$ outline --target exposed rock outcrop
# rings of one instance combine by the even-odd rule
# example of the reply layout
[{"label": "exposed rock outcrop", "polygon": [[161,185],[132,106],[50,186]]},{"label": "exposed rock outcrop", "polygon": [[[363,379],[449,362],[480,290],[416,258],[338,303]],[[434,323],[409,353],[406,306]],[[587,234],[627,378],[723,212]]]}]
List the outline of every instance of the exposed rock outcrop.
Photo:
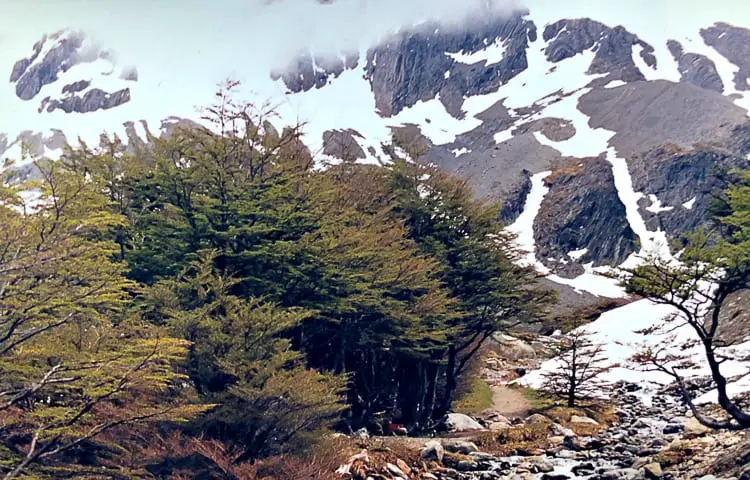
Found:
[{"label": "exposed rock outcrop", "polygon": [[639,70],[633,61],[632,54],[633,46],[638,45],[642,48],[640,55],[646,64],[652,67],[656,65],[656,59],[653,54],[654,48],[621,26],[609,27],[599,22],[584,17],[584,19],[565,19],[546,26],[543,33],[543,39],[550,42],[545,51],[548,60],[556,63],[588,50],[594,49],[596,53],[587,73],[592,74],[608,74],[604,83],[614,80],[629,82],[645,80],[644,76]]},{"label": "exposed rock outcrop", "polygon": [[[16,95],[21,99],[27,101],[34,99],[44,87],[58,81],[59,76],[79,64],[94,62],[98,60],[105,60],[112,63],[113,54],[92,44],[85,44],[86,36],[80,31],[63,30],[44,37],[34,45],[32,56],[17,61],[12,70],[10,81],[15,84]],[[88,79],[82,79],[62,86],[57,97],[47,96],[41,101],[38,109],[39,113],[61,110],[67,113],[87,113],[102,109],[110,109],[130,101],[131,93],[127,87],[116,91],[106,91],[96,86]],[[137,73],[133,67],[122,73],[130,80],[137,80]]]},{"label": "exposed rock outcrop", "polygon": [[[31,100],[40,92],[43,86],[51,84],[57,80],[59,74],[66,71],[80,61],[79,52],[83,44],[84,36],[82,32],[66,32],[62,31],[51,35],[46,35],[34,45],[34,52],[31,57],[18,60],[14,66],[11,74],[10,81],[16,83],[16,95],[23,100]],[[58,42],[55,46],[49,49],[40,61],[36,62],[47,42],[51,43]]]},{"label": "exposed rock outcrop", "polygon": [[355,137],[363,138],[360,133],[348,128],[347,130],[330,130],[323,133],[323,153],[338,159],[347,160],[365,159],[366,155],[364,151],[357,141]]},{"label": "exposed rock outcrop", "polygon": [[635,235],[627,222],[625,210],[616,190],[611,166],[602,157],[572,161],[558,168],[546,179],[549,189],[534,223],[534,231],[538,258],[554,271],[574,274],[582,272],[577,269],[572,270],[566,266],[577,260],[570,257],[569,252],[587,249],[586,253],[579,259],[583,264],[593,261],[596,265],[620,263],[636,250]]},{"label": "exposed rock outcrop", "polygon": [[346,52],[338,56],[331,55],[327,56],[314,56],[311,52],[307,51],[301,53],[289,63],[271,72],[271,78],[275,80],[281,79],[289,91],[296,93],[310,90],[314,88],[321,88],[328,84],[330,80],[337,78],[346,70],[351,70],[357,67],[359,60],[359,54]]},{"label": "exposed rock outcrop", "polygon": [[720,22],[709,28],[702,29],[700,33],[707,45],[712,47],[732,63],[738,67],[738,71],[734,74],[735,89],[743,91],[750,90],[750,30],[734,26]]},{"label": "exposed rock outcrop", "polygon": [[[526,52],[529,41],[536,41],[536,26],[524,17],[525,12],[517,12],[506,18],[489,18],[474,25],[470,31],[443,29],[437,24],[426,25],[417,32],[405,32],[370,50],[367,56],[366,74],[371,83],[378,110],[385,116],[391,116],[420,101],[429,101],[438,95],[448,112],[457,118],[462,116],[461,107],[464,97],[492,92],[528,67]],[[504,46],[504,55],[500,61],[489,65],[484,60],[470,65],[457,61],[447,54],[453,53],[474,54],[497,42]]]},{"label": "exposed rock outcrop", "polygon": [[97,110],[114,108],[130,101],[131,97],[129,88],[122,89],[113,93],[109,93],[97,88],[88,90],[84,95],[70,95],[61,99],[45,99],[42,103],[41,108],[49,112],[60,109],[68,113],[76,112],[81,113],[93,112]]},{"label": "exposed rock outcrop", "polygon": [[647,152],[630,157],[628,163],[635,190],[648,195],[655,195],[659,202],[661,211],[655,213],[649,200],[642,202],[641,214],[647,222],[647,226],[652,230],[661,229],[674,238],[678,238],[685,234],[709,223],[710,219],[709,209],[713,192],[722,190],[723,186],[717,174],[723,170],[749,165],[747,161],[738,156],[729,154],[726,150],[705,146],[691,150],[685,150],[675,145],[653,148]]},{"label": "exposed rock outcrop", "polygon": [[684,52],[681,44],[674,40],[669,40],[667,44],[670,51],[673,57],[678,63],[678,68],[681,75],[681,82],[689,83],[705,89],[711,90],[722,93],[724,88],[723,82],[716,69],[714,62],[704,55]]},{"label": "exposed rock outcrop", "polygon": [[676,83],[659,80],[647,82],[637,82],[613,88],[596,88],[580,97],[578,108],[590,118],[589,125],[593,128],[602,128],[617,132],[610,141],[620,156],[627,157],[672,142],[687,150],[700,143],[725,143],[736,135],[735,129],[747,122],[747,112],[730,99],[715,92],[686,83]]}]

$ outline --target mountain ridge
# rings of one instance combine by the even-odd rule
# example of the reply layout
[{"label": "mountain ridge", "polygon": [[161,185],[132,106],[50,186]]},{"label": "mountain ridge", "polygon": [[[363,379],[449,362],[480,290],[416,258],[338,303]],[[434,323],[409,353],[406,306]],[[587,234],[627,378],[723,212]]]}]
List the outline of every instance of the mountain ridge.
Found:
[{"label": "mountain ridge", "polygon": [[[621,264],[647,248],[656,248],[707,222],[708,178],[713,169],[744,166],[750,153],[750,127],[746,45],[750,45],[750,29],[718,21],[682,36],[676,34],[664,41],[592,18],[560,18],[544,23],[533,6],[503,17],[487,16],[464,28],[449,28],[431,20],[414,29],[405,29],[369,48],[323,56],[303,51],[283,69],[268,67],[263,81],[284,89],[284,100],[278,103],[277,127],[300,119],[294,108],[311,105],[315,113],[306,127],[306,143],[321,161],[351,156],[362,161],[388,161],[380,146],[396,132],[403,142],[419,145],[431,162],[469,181],[479,196],[503,202],[502,220],[531,232],[531,243],[520,246],[534,252],[529,258],[542,271],[575,280],[582,272]],[[91,124],[114,127],[131,147],[192,118],[184,107],[160,114],[155,103],[148,120],[132,116],[159,95],[147,71],[117,62],[117,52],[90,42],[80,30],[62,30],[44,37],[31,47],[32,54],[14,60],[9,79],[17,102],[37,103],[36,116],[29,114],[30,128],[39,117],[48,125],[71,124],[68,129],[27,129],[0,142],[2,157],[19,157],[21,140],[30,141],[42,155],[59,156],[61,144],[78,135],[95,144],[99,133],[77,131],[91,114]],[[530,207],[532,176],[551,171],[532,222],[518,226],[519,216]],[[580,171],[571,172],[569,167],[581,164]]]}]

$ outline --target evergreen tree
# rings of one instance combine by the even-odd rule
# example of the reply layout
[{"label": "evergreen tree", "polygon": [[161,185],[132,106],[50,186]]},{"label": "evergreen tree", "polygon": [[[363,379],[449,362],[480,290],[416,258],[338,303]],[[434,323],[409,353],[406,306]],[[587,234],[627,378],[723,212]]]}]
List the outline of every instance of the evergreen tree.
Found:
[{"label": "evergreen tree", "polygon": [[456,321],[448,343],[445,386],[440,409],[442,413],[448,412],[458,383],[458,379],[487,338],[496,332],[539,320],[550,303],[556,300],[554,293],[537,287],[533,270],[515,266],[517,253],[512,245],[512,240],[498,220],[499,206],[475,199],[471,190],[464,181],[452,178],[435,167],[394,157],[394,163],[390,168],[390,188],[396,203],[394,213],[405,222],[411,238],[427,253],[437,260],[441,267],[441,279],[451,296],[457,300],[462,314]]},{"label": "evergreen tree", "polygon": [[[186,354],[186,342],[168,337],[158,328],[144,323],[137,312],[129,308],[130,300],[137,291],[134,284],[123,277],[124,266],[113,261],[118,249],[114,243],[106,239],[106,233],[122,223],[122,218],[109,212],[107,199],[87,177],[68,170],[62,164],[51,162],[47,164],[37,163],[42,179],[34,184],[0,187],[0,314],[0,469],[6,480],[49,468],[63,457],[98,439],[102,433],[132,423],[189,417],[199,409],[185,404],[187,390],[180,385],[184,377],[173,368]],[[74,460],[63,468],[76,471]]]},{"label": "evergreen tree", "polygon": [[188,370],[190,376],[205,399],[218,405],[201,423],[201,431],[235,443],[242,452],[240,460],[285,450],[306,435],[329,425],[343,408],[341,393],[346,379],[304,368],[302,355],[291,348],[291,343],[281,335],[297,325],[311,313],[300,308],[286,308],[255,298],[245,299],[229,294],[239,281],[219,274],[215,266],[215,252],[201,252],[200,259],[190,264],[177,280],[164,281],[153,288],[152,297],[161,318],[173,332],[191,342]]}]

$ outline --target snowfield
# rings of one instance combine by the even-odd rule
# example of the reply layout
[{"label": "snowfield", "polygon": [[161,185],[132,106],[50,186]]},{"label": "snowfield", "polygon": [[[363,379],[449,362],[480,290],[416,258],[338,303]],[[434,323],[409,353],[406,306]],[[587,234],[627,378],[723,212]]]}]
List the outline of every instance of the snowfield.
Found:
[{"label": "snowfield", "polygon": [[[669,346],[671,352],[688,355],[699,368],[680,371],[686,378],[710,375],[701,347],[695,346],[683,351],[680,346],[683,342],[696,338],[691,328],[687,326],[679,327],[672,333],[642,335],[637,331],[657,325],[664,325],[665,319],[677,313],[672,307],[656,304],[648,300],[640,300],[604,313],[597,320],[580,328],[591,333],[591,341],[604,345],[603,352],[610,365],[618,365],[603,375],[602,379],[610,383],[625,381],[639,385],[642,389],[637,393],[642,400],[648,404],[653,394],[661,387],[672,382],[673,378],[663,372],[647,370],[631,361],[631,357],[644,348]],[[750,391],[750,363],[746,359],[750,353],[750,342],[746,342],[723,350],[722,353],[733,359],[721,365],[722,372],[731,380],[729,391],[731,395]],[[559,361],[554,358],[543,363],[540,368],[529,373],[518,380],[519,384],[533,388],[541,388],[544,382],[544,373],[559,369]],[[716,392],[712,391],[698,398],[697,403],[716,402]],[[601,396],[608,397],[607,391],[602,391]]]}]

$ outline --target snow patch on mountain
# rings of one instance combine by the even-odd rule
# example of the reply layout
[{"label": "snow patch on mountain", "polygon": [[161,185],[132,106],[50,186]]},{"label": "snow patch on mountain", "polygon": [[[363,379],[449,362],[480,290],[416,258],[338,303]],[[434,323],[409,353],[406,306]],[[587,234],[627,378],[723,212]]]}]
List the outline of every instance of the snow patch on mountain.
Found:
[{"label": "snow patch on mountain", "polygon": [[651,203],[646,209],[648,211],[652,213],[658,214],[659,213],[673,210],[675,208],[672,206],[662,206],[661,202],[655,194],[650,194],[649,199]]},{"label": "snow patch on mountain", "polygon": [[476,64],[481,62],[485,62],[485,66],[491,65],[499,62],[504,58],[506,51],[506,47],[501,39],[496,39],[493,43],[489,43],[486,38],[484,41],[487,47],[476,52],[470,53],[466,53],[462,51],[454,53],[446,52],[445,55],[450,57],[457,62],[471,65]]}]

